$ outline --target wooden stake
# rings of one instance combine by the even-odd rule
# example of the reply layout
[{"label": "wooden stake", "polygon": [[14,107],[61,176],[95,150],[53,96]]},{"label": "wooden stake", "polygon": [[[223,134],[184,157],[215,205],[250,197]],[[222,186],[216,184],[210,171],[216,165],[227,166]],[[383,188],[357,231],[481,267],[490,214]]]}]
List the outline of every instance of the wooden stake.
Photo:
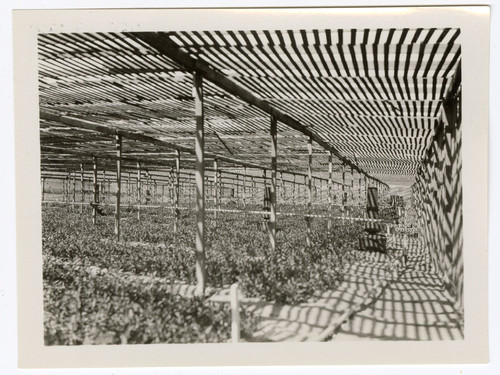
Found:
[{"label": "wooden stake", "polygon": [[238,283],[233,283],[230,288],[230,294],[231,316],[232,317],[231,324],[231,335],[233,343],[238,343],[240,339],[240,320],[239,307],[238,290],[239,286]]},{"label": "wooden stake", "polygon": [[196,294],[203,297],[205,289],[205,220],[204,171],[204,119],[203,96],[203,83],[201,75],[195,73],[194,78],[194,90],[196,126],[196,133],[195,148],[196,154],[195,169],[196,191],[196,215],[197,219],[196,240],[196,279],[197,277]]}]

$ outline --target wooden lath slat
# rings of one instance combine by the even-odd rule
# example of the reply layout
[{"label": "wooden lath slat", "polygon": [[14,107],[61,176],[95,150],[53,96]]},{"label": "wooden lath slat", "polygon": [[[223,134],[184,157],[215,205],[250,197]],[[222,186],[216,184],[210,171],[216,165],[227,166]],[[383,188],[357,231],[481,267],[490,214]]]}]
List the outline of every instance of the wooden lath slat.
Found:
[{"label": "wooden lath slat", "polygon": [[[442,29],[428,30],[307,30],[285,31],[170,33],[180,44],[184,41],[191,43],[190,50],[201,54],[218,68],[222,66],[233,79],[271,102],[329,140],[345,141],[349,138],[336,135],[346,130],[368,147],[365,155],[375,158],[388,150],[372,150],[377,138],[362,135],[412,136],[412,129],[431,129],[440,115],[442,106],[440,102],[451,86],[449,79],[460,62],[459,30]],[[189,124],[192,112],[190,99],[174,101],[180,97],[190,97],[190,83],[184,85],[184,93],[179,94],[183,80],[175,78],[181,67],[142,41],[121,33],[94,34],[79,34],[43,35],[39,37],[41,62],[40,77],[41,104],[52,103],[52,108],[83,117],[93,113],[96,118],[122,126],[127,122],[128,128],[157,134],[188,135],[193,129]],[[211,99],[206,112],[213,118],[217,133],[235,134],[262,124],[253,134],[262,134],[264,121],[254,115],[249,105],[235,107],[233,98],[221,96]],[[418,153],[428,133],[412,142],[400,142]],[[227,145],[243,151],[246,145]],[[285,147],[291,149],[292,142],[284,138]],[[132,69],[126,74],[116,74],[121,69]],[[219,123],[216,117],[229,119]]]}]

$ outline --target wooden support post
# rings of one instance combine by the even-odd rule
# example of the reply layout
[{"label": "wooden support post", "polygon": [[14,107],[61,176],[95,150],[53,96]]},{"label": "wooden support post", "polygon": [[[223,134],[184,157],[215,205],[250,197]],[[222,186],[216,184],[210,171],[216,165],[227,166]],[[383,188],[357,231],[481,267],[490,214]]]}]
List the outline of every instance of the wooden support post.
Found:
[{"label": "wooden support post", "polygon": [[150,202],[150,193],[151,195],[150,186],[150,177],[149,172],[146,168],[145,172],[145,176],[146,182],[145,180],[146,187],[144,197],[145,195],[145,203],[147,206]]},{"label": "wooden support post", "polygon": [[333,174],[333,153],[331,152],[329,153],[328,174],[328,211],[329,215],[327,225],[328,234],[331,234],[331,229],[332,223],[331,219],[332,213],[332,196]]},{"label": "wooden support post", "polygon": [[308,204],[307,193],[307,186],[308,184],[307,179],[307,175],[304,175],[304,179],[303,184],[299,186],[299,197],[301,198],[304,203],[304,210],[307,211]]},{"label": "wooden support post", "polygon": [[222,172],[219,168],[218,173],[218,192],[217,190],[218,198],[218,208],[219,210],[222,202],[224,187],[222,176]]},{"label": "wooden support post", "polygon": [[342,223],[344,226],[345,220],[345,207],[346,201],[345,182],[345,163],[343,163],[342,166],[342,204],[341,208],[342,216]]},{"label": "wooden support post", "polygon": [[107,193],[108,201],[110,201],[111,191],[111,181],[110,177],[108,177],[107,182],[108,184],[107,189]]},{"label": "wooden support post", "polygon": [[44,177],[42,177],[41,182],[41,190],[42,200],[42,204],[45,200],[45,182],[46,178]]},{"label": "wooden support post", "polygon": [[277,172],[277,121],[275,117],[271,115],[271,124],[270,128],[271,142],[271,183],[270,206],[270,218],[269,227],[270,249],[273,255],[275,254],[276,248],[276,198]]},{"label": "wooden support post", "polygon": [[152,200],[155,205],[157,202],[157,180],[155,179],[153,179],[153,193]]},{"label": "wooden support post", "polygon": [[251,193],[252,203],[255,204],[255,199],[256,191],[255,193],[256,185],[255,181],[254,176],[251,176]]},{"label": "wooden support post", "polygon": [[323,180],[319,180],[319,198],[320,202],[322,202],[324,197],[323,188]]},{"label": "wooden support post", "polygon": [[130,176],[130,172],[127,172],[127,199],[129,207],[131,203],[131,193]]},{"label": "wooden support post", "polygon": [[280,199],[280,204],[283,204],[285,195],[285,186],[283,178],[283,172],[279,172],[280,180],[280,195],[279,193]]},{"label": "wooden support post", "polygon": [[[308,198],[307,207],[307,215],[311,214],[312,202],[312,137],[309,137],[308,146],[308,159],[307,182]],[[306,219],[306,225],[307,229],[306,238],[306,245],[311,247],[311,217],[307,216]]]},{"label": "wooden support post", "polygon": [[[247,174],[246,167],[244,167],[243,185],[243,204],[244,210],[246,207],[246,180]],[[246,217],[246,213],[245,211],[245,215]]]},{"label": "wooden support post", "polygon": [[170,185],[169,194],[170,206],[173,207],[174,203],[174,182],[173,171],[173,167],[171,167],[169,174],[169,179]]},{"label": "wooden support post", "polygon": [[217,224],[217,220],[219,205],[219,190],[218,185],[219,187],[218,174],[218,160],[214,158],[214,195],[213,193],[214,201],[214,209],[215,207],[214,216],[214,225],[216,228]]},{"label": "wooden support post", "polygon": [[364,190],[365,202],[365,207],[367,204],[367,178],[365,174],[364,179],[364,188],[365,192]]},{"label": "wooden support post", "polygon": [[361,173],[358,172],[359,179],[358,180],[358,206],[361,206],[361,182],[362,184],[361,177]]},{"label": "wooden support post", "polygon": [[72,208],[73,212],[75,210],[76,196],[76,170],[74,170],[72,176],[73,176],[72,181],[73,179],[72,190]]},{"label": "wooden support post", "polygon": [[195,73],[194,78],[194,89],[196,128],[196,133],[195,148],[196,154],[195,169],[196,191],[196,213],[197,219],[196,242],[196,279],[197,277],[196,294],[203,297],[205,289],[205,207],[204,184],[205,180],[204,173],[204,120],[203,97],[203,84],[201,75]]},{"label": "wooden support post", "polygon": [[180,196],[180,151],[176,149],[175,153],[176,157],[175,162],[175,185],[174,189],[175,197],[175,204],[174,202],[175,208],[174,228],[174,232],[178,231],[178,223],[180,216],[179,204]]},{"label": "wooden support post", "polygon": [[266,169],[262,169],[261,174],[263,182],[263,187],[264,203],[265,201],[267,185],[267,180]]},{"label": "wooden support post", "polygon": [[80,208],[80,213],[83,213],[84,200],[85,188],[84,190],[85,185],[84,180],[84,167],[83,163],[80,163],[80,177],[81,189],[80,194],[81,192],[80,203],[81,203]]},{"label": "wooden support post", "polygon": [[141,201],[141,167],[139,161],[137,164],[137,220],[140,221],[140,215],[141,207],[140,209]]},{"label": "wooden support post", "polygon": [[97,170],[97,159],[94,155],[93,158],[93,203],[92,216],[93,224],[96,224],[97,216],[97,205],[99,200],[98,193]]},{"label": "wooden support post", "polygon": [[[235,195],[235,199],[237,203],[237,207],[238,205],[240,196],[239,179],[239,175],[236,175],[236,182]],[[234,185],[234,181],[233,179],[233,183]]]},{"label": "wooden support post", "polygon": [[117,160],[116,163],[117,168],[116,175],[116,185],[117,183],[116,191],[115,214],[115,233],[117,241],[121,240],[120,239],[120,211],[121,189],[121,168],[122,146],[122,139],[121,135],[116,135],[116,144],[115,144]]},{"label": "wooden support post", "polygon": [[107,202],[107,190],[105,185],[106,177],[106,171],[103,171],[102,178],[99,191],[100,191],[102,201],[105,202]]},{"label": "wooden support post", "polygon": [[352,165],[351,167],[351,205],[355,204],[354,203],[354,171]]},{"label": "wooden support post", "polygon": [[65,177],[61,179],[62,187],[62,201],[65,202],[66,202],[66,177]]},{"label": "wooden support post", "polygon": [[239,287],[238,283],[233,283],[230,288],[230,294],[231,316],[231,335],[233,343],[238,343],[240,339],[240,321],[239,306],[238,291]]}]

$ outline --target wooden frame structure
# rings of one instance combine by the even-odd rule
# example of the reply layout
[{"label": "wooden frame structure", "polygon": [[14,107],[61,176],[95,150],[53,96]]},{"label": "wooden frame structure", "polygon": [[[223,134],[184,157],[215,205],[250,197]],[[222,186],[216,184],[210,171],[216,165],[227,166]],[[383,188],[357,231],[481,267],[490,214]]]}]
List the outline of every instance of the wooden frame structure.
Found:
[{"label": "wooden frame structure", "polygon": [[[276,249],[277,189],[283,190],[287,182],[293,185],[293,205],[302,185],[307,198],[307,244],[311,243],[311,215],[313,194],[325,195],[331,213],[335,185],[341,186],[341,208],[344,216],[347,196],[355,202],[354,172],[358,172],[358,200],[361,201],[361,182],[364,175],[364,188],[375,186],[386,192],[391,184],[411,186],[443,117],[446,97],[455,87],[460,69],[461,47],[456,41],[461,31],[454,29],[355,29],[349,30],[310,30],[40,34],[39,39],[40,126],[42,162],[42,192],[48,175],[73,173],[73,205],[76,199],[76,170],[80,171],[80,204],[82,213],[85,200],[85,171],[93,169],[93,219],[95,223],[99,199],[97,162],[102,171],[116,171],[115,234],[120,239],[121,174],[137,171],[137,216],[139,220],[143,196],[142,170],[147,171],[146,192],[152,185],[156,196],[157,182],[170,185],[171,204],[175,211],[175,231],[178,226],[181,186],[184,181],[195,187],[197,220],[196,255],[197,293],[204,294],[206,183],[212,183],[215,215],[220,209],[223,185],[221,169],[233,174],[238,194],[241,184],[246,208],[247,180],[253,190],[257,179],[270,184],[269,234],[271,250]],[[350,185],[345,182],[346,166],[351,170]],[[194,170],[194,180],[190,174],[181,177],[181,170]],[[213,177],[204,173],[213,164]],[[306,183],[297,183],[297,176],[305,177]],[[152,170],[160,171],[151,182]],[[128,179],[127,188],[130,203],[130,183]],[[287,173],[294,179],[283,179]]]}]

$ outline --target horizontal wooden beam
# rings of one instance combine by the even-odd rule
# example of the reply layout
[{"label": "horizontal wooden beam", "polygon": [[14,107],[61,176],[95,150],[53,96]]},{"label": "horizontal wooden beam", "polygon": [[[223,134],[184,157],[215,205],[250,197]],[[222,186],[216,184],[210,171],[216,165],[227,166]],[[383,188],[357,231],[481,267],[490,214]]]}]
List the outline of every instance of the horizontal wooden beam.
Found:
[{"label": "horizontal wooden beam", "polygon": [[194,59],[188,53],[184,51],[164,33],[150,32],[130,33],[132,37],[138,38],[154,48],[164,55],[191,72],[197,72],[209,81],[246,102],[258,108],[272,116],[278,121],[302,133],[327,150],[333,153],[334,155],[348,166],[372,179],[381,183],[387,186],[385,183],[371,176],[365,171],[340,154],[339,151],[298,121],[274,107],[268,102],[263,100],[245,88],[230,79],[223,74],[215,70],[207,63],[200,59]]},{"label": "horizontal wooden beam", "polygon": [[[192,155],[195,153],[194,149],[162,140],[143,134],[110,127],[110,126],[99,124],[95,122],[74,117],[55,114],[41,108],[40,113],[40,119],[43,120],[58,122],[72,127],[89,130],[113,136],[116,135],[120,135],[124,138],[137,141],[156,145],[175,150]],[[233,163],[239,165],[252,168],[267,169],[267,167],[258,164],[250,163],[237,159],[207,152],[204,154],[210,158],[215,158],[225,162]]]}]

